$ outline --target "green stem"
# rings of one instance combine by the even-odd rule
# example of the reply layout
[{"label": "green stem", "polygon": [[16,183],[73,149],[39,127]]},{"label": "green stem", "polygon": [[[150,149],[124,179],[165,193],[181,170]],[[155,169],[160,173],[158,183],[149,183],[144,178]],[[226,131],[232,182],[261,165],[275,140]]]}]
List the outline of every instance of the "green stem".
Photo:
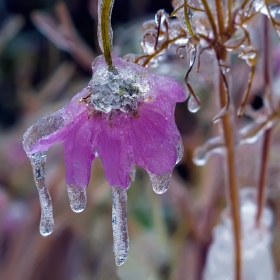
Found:
[{"label": "green stem", "polygon": [[99,25],[101,36],[102,42],[98,43],[103,45],[99,47],[103,50],[103,53],[104,57],[109,69],[113,69],[114,68],[112,60],[112,56],[111,51],[112,47],[111,40],[112,40],[111,35],[111,17],[112,9],[114,4],[114,0],[100,0],[99,6],[100,4],[99,19]]}]

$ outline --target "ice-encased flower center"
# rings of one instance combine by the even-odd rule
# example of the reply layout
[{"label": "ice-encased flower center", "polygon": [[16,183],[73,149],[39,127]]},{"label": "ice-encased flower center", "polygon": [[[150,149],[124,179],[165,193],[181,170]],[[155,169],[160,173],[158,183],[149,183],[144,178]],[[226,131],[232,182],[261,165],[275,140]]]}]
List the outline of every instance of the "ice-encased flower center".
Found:
[{"label": "ice-encased flower center", "polygon": [[91,99],[91,103],[95,109],[107,113],[114,109],[118,109],[124,112],[132,112],[136,110],[138,102],[142,100],[149,88],[149,86],[144,72],[141,74],[137,73],[129,68],[116,69],[109,71],[107,67],[102,67],[93,74],[91,82],[92,90]]}]

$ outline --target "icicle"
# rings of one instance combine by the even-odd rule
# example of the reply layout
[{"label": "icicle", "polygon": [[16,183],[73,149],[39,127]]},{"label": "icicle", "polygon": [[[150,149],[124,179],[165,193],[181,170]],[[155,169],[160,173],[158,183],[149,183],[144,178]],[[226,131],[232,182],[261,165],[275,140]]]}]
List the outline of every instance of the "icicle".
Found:
[{"label": "icicle", "polygon": [[177,145],[177,155],[176,164],[178,164],[181,160],[183,156],[184,152],[184,147],[182,141],[183,140],[180,140]]},{"label": "icicle", "polygon": [[129,174],[129,176],[131,181],[134,182],[135,181],[136,173],[136,169],[134,165]]},{"label": "icicle", "polygon": [[152,187],[155,193],[160,194],[161,194],[165,193],[168,189],[170,185],[172,174],[172,172],[163,174],[161,175],[157,175],[149,172],[150,179],[152,184]]},{"label": "icicle", "polygon": [[113,235],[114,245],[115,261],[117,266],[122,265],[126,260],[128,255],[129,245],[129,240],[127,224],[127,194],[126,189],[116,186],[112,186],[112,221]]},{"label": "icicle", "polygon": [[197,166],[202,166],[206,164],[208,159],[212,153],[223,153],[224,151],[224,142],[222,138],[223,137],[218,136],[210,139],[203,144],[203,145],[196,148],[194,152],[193,161]]},{"label": "icicle", "polygon": [[188,109],[191,113],[195,113],[200,109],[200,105],[194,97],[195,96],[190,95],[188,101]]},{"label": "icicle", "polygon": [[86,207],[87,200],[86,193],[86,189],[82,188],[78,188],[73,185],[67,185],[67,189],[70,205],[71,208],[74,212],[79,213],[83,211]]},{"label": "icicle", "polygon": [[30,158],[32,166],[35,183],[37,187],[39,195],[40,202],[41,208],[41,217],[39,230],[40,230],[41,235],[46,236],[47,236],[52,233],[54,226],[54,222],[52,206],[51,198],[46,186],[45,179],[45,165],[47,157],[47,153],[45,152],[41,152],[39,153],[33,154]]}]

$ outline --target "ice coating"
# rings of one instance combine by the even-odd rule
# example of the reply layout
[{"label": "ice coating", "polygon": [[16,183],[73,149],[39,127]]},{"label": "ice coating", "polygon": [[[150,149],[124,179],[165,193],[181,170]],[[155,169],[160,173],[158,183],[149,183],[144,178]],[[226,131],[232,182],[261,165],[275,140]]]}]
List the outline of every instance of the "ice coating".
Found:
[{"label": "ice coating", "polygon": [[129,240],[127,224],[127,194],[126,190],[122,188],[117,186],[112,186],[112,221],[113,237],[114,245],[115,261],[117,266],[122,265],[126,260],[128,255],[129,245]]},{"label": "ice coating", "polygon": [[78,213],[82,212],[86,207],[87,200],[86,193],[86,189],[82,188],[78,188],[73,185],[67,185],[67,189],[68,195],[69,200],[71,209],[75,212]]},{"label": "ice coating", "polygon": [[[243,272],[243,279],[250,280],[275,280],[272,252],[271,251],[272,234],[270,229],[272,224],[273,219],[271,210],[265,206],[261,220],[261,226],[258,230],[255,226],[255,220],[257,208],[255,201],[256,189],[249,188],[241,189],[241,206],[242,236],[243,236],[241,245],[243,258],[242,266]],[[227,211],[223,213],[223,221],[213,229],[213,242],[210,247],[208,252],[204,276],[204,280],[234,280],[234,252],[233,243],[232,224]]]},{"label": "ice coating", "polygon": [[124,112],[131,112],[135,111],[140,100],[144,98],[149,89],[148,81],[145,78],[145,72],[142,74],[137,74],[129,68],[116,68],[112,71],[108,71],[107,66],[104,65],[97,70],[93,75],[91,82],[92,90],[91,99],[91,103],[95,109],[103,112],[107,113],[115,109],[118,109]]},{"label": "ice coating", "polygon": [[152,174],[154,173],[149,173],[150,178],[152,185],[152,187],[155,193],[160,194],[161,194],[165,193],[168,189],[170,185],[172,174],[172,172],[171,172],[169,173],[168,173],[160,175]]},{"label": "ice coating", "polygon": [[93,64],[93,76],[87,87],[74,96],[68,105],[56,112],[50,114],[38,121],[28,129],[24,136],[23,146],[32,163],[35,180],[39,192],[42,211],[40,228],[40,232],[44,235],[50,234],[54,227],[51,200],[44,179],[44,168],[47,150],[55,143],[62,142],[64,146],[64,154],[67,190],[71,209],[75,212],[80,212],[85,209],[87,200],[86,191],[90,178],[92,160],[99,156],[104,167],[105,176],[112,189],[113,204],[112,213],[112,220],[115,258],[117,266],[123,264],[127,258],[128,250],[128,238],[126,204],[127,196],[126,192],[135,176],[135,164],[139,165],[149,173],[155,193],[164,193],[169,187],[173,169],[183,156],[183,147],[182,140],[174,119],[175,103],[186,101],[186,92],[184,86],[178,81],[170,77],[152,74],[148,69],[126,61],[113,55],[113,69],[108,69],[107,65],[102,56],[97,58]]},{"label": "ice coating", "polygon": [[[105,1],[103,0],[98,0],[98,28],[97,33],[98,37],[98,41],[101,51],[104,52],[103,46],[102,31],[101,25],[102,21],[102,16],[101,16]],[[110,6],[107,15],[108,20],[109,28],[108,27],[111,48],[112,50],[113,42],[113,31],[111,25],[111,16],[114,3],[114,0],[111,0],[110,2]]]},{"label": "ice coating", "polygon": [[224,153],[225,149],[224,141],[222,137],[221,136],[217,136],[206,141],[203,145],[196,148],[193,155],[193,162],[198,166],[202,166],[206,164],[210,156],[214,153]]},{"label": "ice coating", "polygon": [[[193,155],[193,162],[198,166],[202,166],[206,164],[210,156],[215,153],[224,153],[225,149],[224,139],[220,136],[218,136],[208,140],[202,145],[196,148]],[[239,145],[248,144],[252,144],[258,141],[263,134],[268,129],[272,126],[273,122],[278,120],[276,119],[272,121],[266,121],[262,123],[251,123],[245,126],[239,130],[238,135],[238,139],[237,144]]]},{"label": "ice coating", "polygon": [[[34,124],[25,135],[24,142],[28,155],[42,151],[47,151],[50,146],[57,142],[64,142],[64,147],[67,185],[73,185],[79,188],[87,188],[90,176],[91,163],[96,156],[100,156],[103,164],[106,178],[111,186],[116,185],[127,189],[130,184],[129,174],[135,162],[152,174],[160,175],[172,172],[178,158],[178,143],[182,140],[174,120],[175,103],[186,100],[185,88],[176,80],[170,77],[151,74],[148,69],[142,67],[113,56],[113,62],[120,75],[126,75],[129,71],[129,77],[137,77],[144,86],[146,93],[138,102],[136,112],[123,112],[118,109],[113,109],[108,113],[98,111],[89,103],[78,101],[91,95],[94,90],[92,86],[94,79],[99,79],[102,71],[108,71],[103,57],[98,57],[93,64],[93,78],[87,87],[76,95],[69,104],[57,112],[51,114]],[[107,80],[108,86],[112,86],[111,81]]]},{"label": "ice coating", "polygon": [[190,95],[188,101],[188,109],[191,113],[195,113],[199,111],[200,108],[200,104],[199,103],[194,96]]},{"label": "ice coating", "polygon": [[30,158],[32,166],[34,178],[38,191],[40,201],[41,209],[41,216],[39,230],[42,236],[47,236],[52,233],[54,226],[54,222],[52,206],[51,198],[46,186],[45,179],[45,167],[46,161],[47,155],[46,157],[46,152],[41,152],[31,156]]},{"label": "ice coating", "polygon": [[184,148],[182,140],[180,140],[177,145],[177,155],[176,164],[178,164],[181,160],[183,156],[184,152]]}]

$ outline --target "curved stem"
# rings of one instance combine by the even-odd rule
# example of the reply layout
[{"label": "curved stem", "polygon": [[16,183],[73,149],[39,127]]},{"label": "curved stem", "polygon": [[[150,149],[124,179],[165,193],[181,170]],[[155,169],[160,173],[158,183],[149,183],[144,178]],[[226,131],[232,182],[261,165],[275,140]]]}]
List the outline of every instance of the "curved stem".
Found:
[{"label": "curved stem", "polygon": [[[267,174],[269,155],[270,146],[272,133],[272,127],[265,132],[264,136],[264,140],[262,148],[262,153],[260,171],[260,175],[258,184],[257,207],[256,222],[256,226],[259,226],[266,197],[267,179]],[[271,85],[270,72],[270,47],[269,24],[269,19],[265,17],[264,20],[264,59],[263,74],[265,85],[265,98],[268,98],[268,95],[271,94],[271,90],[270,85]]]},{"label": "curved stem", "polygon": [[114,0],[99,0],[99,11],[98,15],[99,19],[99,31],[101,38],[101,42],[99,42],[101,48],[103,52],[105,60],[110,70],[114,68],[113,64],[111,52],[112,46],[112,40],[111,35],[112,37],[111,24],[111,15],[114,2]]}]

